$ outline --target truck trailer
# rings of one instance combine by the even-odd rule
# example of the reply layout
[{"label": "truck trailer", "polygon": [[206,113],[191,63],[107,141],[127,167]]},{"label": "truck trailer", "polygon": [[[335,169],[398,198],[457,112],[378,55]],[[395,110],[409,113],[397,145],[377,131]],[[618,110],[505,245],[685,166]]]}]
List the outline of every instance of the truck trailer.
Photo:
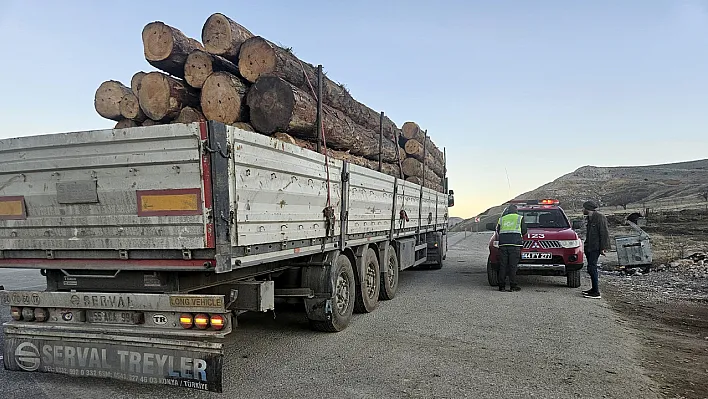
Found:
[{"label": "truck trailer", "polygon": [[440,269],[446,256],[448,207],[455,205],[445,177],[443,193],[260,134],[211,121],[204,122],[51,134],[0,140],[0,268],[34,268],[46,277],[46,291],[0,291],[0,303],[10,309],[11,319],[4,324],[4,367],[8,370],[109,378],[149,384],[161,384],[221,392],[225,337],[237,327],[237,316],[245,311],[266,312],[274,309],[277,297],[302,302],[312,329],[335,333],[348,327],[353,313],[373,312],[380,300],[390,300],[397,294],[399,271],[416,266]]}]

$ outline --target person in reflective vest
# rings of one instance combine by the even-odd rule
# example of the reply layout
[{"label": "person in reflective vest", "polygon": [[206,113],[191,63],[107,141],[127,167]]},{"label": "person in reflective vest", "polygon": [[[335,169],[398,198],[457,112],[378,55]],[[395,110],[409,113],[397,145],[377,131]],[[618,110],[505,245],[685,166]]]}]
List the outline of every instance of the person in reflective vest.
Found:
[{"label": "person in reflective vest", "polygon": [[518,208],[512,204],[507,207],[499,221],[496,229],[498,234],[499,254],[499,259],[500,263],[498,277],[499,287],[499,291],[504,291],[506,287],[506,281],[508,276],[511,291],[519,291],[520,289],[516,282],[516,275],[521,256],[521,251],[523,244],[523,235],[527,233],[527,228],[523,216],[518,214]]}]

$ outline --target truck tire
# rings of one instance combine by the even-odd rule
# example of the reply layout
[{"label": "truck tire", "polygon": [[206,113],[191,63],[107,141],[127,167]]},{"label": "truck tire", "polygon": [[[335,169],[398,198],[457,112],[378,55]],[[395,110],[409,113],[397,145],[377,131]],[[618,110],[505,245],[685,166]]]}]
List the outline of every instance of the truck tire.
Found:
[{"label": "truck tire", "polygon": [[380,293],[381,282],[380,273],[380,268],[376,252],[369,246],[363,253],[362,265],[363,269],[359,275],[356,293],[356,299],[353,310],[357,313],[369,313],[374,311],[377,306]]},{"label": "truck tire", "polygon": [[581,286],[581,275],[580,270],[576,270],[574,271],[568,271],[567,274],[567,286],[571,288],[577,288]]},{"label": "truck tire", "polygon": [[[313,330],[325,332],[338,332],[344,330],[351,321],[354,307],[356,286],[356,282],[352,264],[347,256],[342,254],[337,257],[334,266],[335,270],[332,274],[332,286],[334,290],[331,300],[331,314],[326,321],[310,320],[310,325]],[[323,306],[322,312],[326,311]]]},{"label": "truck tire", "polygon": [[434,270],[438,270],[442,269],[443,265],[443,259],[441,254],[441,250],[438,248],[436,251],[436,253],[432,259],[433,263],[429,264],[429,269]]},{"label": "truck tire", "polygon": [[387,267],[386,273],[381,275],[381,285],[379,298],[382,300],[390,300],[394,298],[397,291],[400,269],[396,252],[393,246],[389,246],[388,257],[387,261],[384,266]]},{"label": "truck tire", "polygon": [[489,285],[495,287],[499,286],[499,282],[498,269],[495,269],[492,264],[490,259],[488,259],[487,266],[487,273],[488,281]]}]

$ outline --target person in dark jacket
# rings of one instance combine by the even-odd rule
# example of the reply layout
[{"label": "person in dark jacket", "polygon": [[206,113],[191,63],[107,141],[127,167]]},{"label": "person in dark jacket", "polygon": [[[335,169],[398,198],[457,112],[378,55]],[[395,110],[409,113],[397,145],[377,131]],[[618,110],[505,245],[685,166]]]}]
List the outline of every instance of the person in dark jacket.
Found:
[{"label": "person in dark jacket", "polygon": [[497,225],[496,230],[498,234],[499,256],[500,263],[498,277],[499,287],[499,291],[504,291],[506,286],[506,280],[508,276],[511,291],[519,291],[520,289],[516,282],[516,275],[521,256],[521,251],[523,244],[523,235],[527,233],[527,227],[522,216],[518,214],[518,208],[512,204],[507,207],[504,212]]},{"label": "person in dark jacket", "polygon": [[591,201],[586,201],[583,205],[584,210],[583,212],[587,217],[587,233],[584,245],[584,251],[587,261],[587,271],[591,278],[591,290],[583,291],[584,297],[597,299],[601,298],[599,287],[599,274],[598,261],[600,255],[605,256],[607,251],[611,249],[607,220],[605,216],[597,211],[597,205]]}]

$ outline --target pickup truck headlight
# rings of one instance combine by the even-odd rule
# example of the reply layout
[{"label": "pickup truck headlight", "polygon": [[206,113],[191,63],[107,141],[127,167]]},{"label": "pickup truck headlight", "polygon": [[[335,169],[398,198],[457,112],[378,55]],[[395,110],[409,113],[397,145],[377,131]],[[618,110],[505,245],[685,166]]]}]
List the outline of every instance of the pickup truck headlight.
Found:
[{"label": "pickup truck headlight", "polygon": [[499,242],[500,241],[496,240],[494,242],[493,240],[493,245],[495,248],[499,248]]},{"label": "pickup truck headlight", "polygon": [[575,239],[577,240],[561,240],[559,241],[560,245],[564,248],[576,248],[581,246],[583,242],[579,239]]}]

